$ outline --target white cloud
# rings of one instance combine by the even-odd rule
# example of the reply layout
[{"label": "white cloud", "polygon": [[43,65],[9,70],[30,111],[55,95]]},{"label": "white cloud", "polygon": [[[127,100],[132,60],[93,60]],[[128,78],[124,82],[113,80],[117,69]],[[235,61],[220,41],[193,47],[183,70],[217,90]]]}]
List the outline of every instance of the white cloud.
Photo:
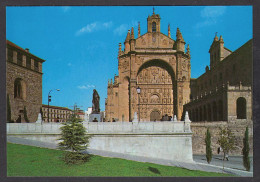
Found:
[{"label": "white cloud", "polygon": [[63,12],[67,12],[72,8],[68,6],[67,6],[63,6],[62,8]]},{"label": "white cloud", "polygon": [[203,8],[201,12],[200,11],[201,18],[202,16],[202,21],[199,22],[193,27],[197,29],[213,25],[217,23],[220,16],[224,15],[226,11],[226,7],[222,6],[208,6],[204,8]]},{"label": "white cloud", "polygon": [[201,17],[206,18],[215,18],[221,16],[225,13],[226,9],[226,7],[222,6],[208,6],[204,8],[201,12]]},{"label": "white cloud", "polygon": [[121,35],[126,34],[127,34],[127,31],[131,29],[131,27],[137,28],[136,27],[138,26],[138,22],[136,21],[131,21],[131,23],[127,24],[122,24],[116,28],[115,28],[113,32],[114,32],[114,34],[121,36]]},{"label": "white cloud", "polygon": [[85,33],[90,33],[96,31],[98,31],[104,29],[109,29],[111,26],[112,28],[113,22],[111,21],[107,22],[103,22],[105,23],[98,22],[94,22],[86,25],[76,32],[76,36],[78,36]]},{"label": "white cloud", "polygon": [[89,89],[84,85],[80,86],[77,87],[80,89]]},{"label": "white cloud", "polygon": [[95,86],[93,85],[82,85],[77,87],[80,89],[84,89],[95,88]]},{"label": "white cloud", "polygon": [[116,34],[120,36],[126,33],[127,31],[127,25],[126,24],[122,24],[114,30],[114,34]]}]

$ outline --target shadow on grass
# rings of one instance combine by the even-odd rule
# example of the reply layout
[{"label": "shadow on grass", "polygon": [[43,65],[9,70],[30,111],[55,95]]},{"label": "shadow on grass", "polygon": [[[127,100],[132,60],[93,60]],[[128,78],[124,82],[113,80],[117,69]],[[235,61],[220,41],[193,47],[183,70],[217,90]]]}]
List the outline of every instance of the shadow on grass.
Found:
[{"label": "shadow on grass", "polygon": [[149,170],[154,173],[157,174],[161,174],[159,170],[157,168],[149,167],[148,166],[148,170]]}]

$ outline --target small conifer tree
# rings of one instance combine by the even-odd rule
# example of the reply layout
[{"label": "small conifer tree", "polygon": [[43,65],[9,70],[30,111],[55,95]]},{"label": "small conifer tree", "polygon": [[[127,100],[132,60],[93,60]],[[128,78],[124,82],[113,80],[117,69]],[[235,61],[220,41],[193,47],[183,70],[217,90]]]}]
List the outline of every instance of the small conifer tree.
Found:
[{"label": "small conifer tree", "polygon": [[250,150],[249,145],[248,131],[248,127],[246,127],[245,135],[243,141],[243,146],[244,144],[243,148],[242,153],[243,151],[243,164],[247,171],[250,171],[250,166],[249,151]]},{"label": "small conifer tree", "polygon": [[7,121],[8,123],[12,122],[11,119],[11,108],[10,103],[9,94],[7,94]]},{"label": "small conifer tree", "polygon": [[26,106],[24,106],[24,118],[27,123],[29,123],[30,122],[28,118],[27,113]]},{"label": "small conifer tree", "polygon": [[62,140],[59,144],[59,149],[64,150],[63,160],[64,160],[66,164],[79,164],[83,163],[87,161],[90,155],[82,153],[82,151],[87,149],[89,142],[89,138],[90,138],[86,133],[86,129],[83,125],[81,120],[76,116],[75,111],[74,113],[68,122],[63,123],[63,126],[59,129],[61,129],[61,138],[58,140]]},{"label": "small conifer tree", "polygon": [[207,162],[210,163],[212,158],[212,154],[211,141],[211,135],[208,127],[207,129],[205,141],[206,145],[206,154]]}]

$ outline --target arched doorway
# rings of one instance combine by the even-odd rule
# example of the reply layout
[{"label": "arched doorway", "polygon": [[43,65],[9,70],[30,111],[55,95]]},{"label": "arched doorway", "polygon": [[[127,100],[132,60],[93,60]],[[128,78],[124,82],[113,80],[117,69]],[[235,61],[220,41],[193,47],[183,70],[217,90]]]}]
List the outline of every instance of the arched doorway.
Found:
[{"label": "arched doorway", "polygon": [[236,102],[236,106],[237,110],[236,111],[237,115],[237,119],[246,119],[246,99],[242,97],[239,97]]},{"label": "arched doorway", "polygon": [[[136,87],[141,87],[140,100],[140,104],[139,106],[141,111],[140,116],[141,120],[147,120],[154,121],[154,119],[159,120],[162,118],[160,117],[166,115],[173,117],[173,113],[175,112],[174,98],[176,98],[174,89],[176,89],[174,86],[175,75],[173,69],[170,64],[162,60],[150,60],[141,65],[138,70],[137,75],[137,83]],[[149,110],[154,110],[158,111],[153,113],[152,119],[148,112]],[[158,112],[159,112],[160,118],[158,118]]]},{"label": "arched doorway", "polygon": [[160,121],[161,120],[161,116],[159,111],[155,110],[151,112],[150,115],[150,121]]}]

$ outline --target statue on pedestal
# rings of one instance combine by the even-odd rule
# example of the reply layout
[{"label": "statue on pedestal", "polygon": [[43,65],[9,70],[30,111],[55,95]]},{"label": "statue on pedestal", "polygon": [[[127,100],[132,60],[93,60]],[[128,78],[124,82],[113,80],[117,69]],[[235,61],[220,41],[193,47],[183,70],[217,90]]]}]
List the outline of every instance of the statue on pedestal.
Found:
[{"label": "statue on pedestal", "polygon": [[99,114],[100,112],[100,106],[99,104],[100,98],[98,93],[95,88],[93,91],[92,107],[92,114]]}]

